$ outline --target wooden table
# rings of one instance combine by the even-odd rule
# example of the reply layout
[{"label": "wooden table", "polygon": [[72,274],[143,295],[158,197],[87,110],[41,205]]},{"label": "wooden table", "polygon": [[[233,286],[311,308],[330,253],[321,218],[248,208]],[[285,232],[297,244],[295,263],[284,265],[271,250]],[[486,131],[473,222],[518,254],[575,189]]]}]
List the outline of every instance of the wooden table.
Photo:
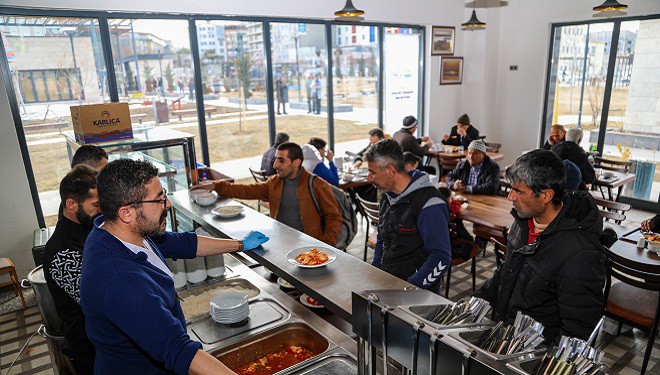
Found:
[{"label": "wooden table", "polygon": [[363,186],[367,186],[371,183],[367,181],[367,178],[366,178],[355,181],[351,180],[352,181],[344,182],[344,180],[340,179],[338,187],[342,189],[342,190],[349,191],[355,188]]},{"label": "wooden table", "polygon": [[[615,198],[613,195],[613,189],[618,188],[616,199],[617,201],[620,196],[624,185],[635,180],[637,175],[628,172],[608,171],[603,171],[608,173],[612,173],[618,179],[612,180],[603,180],[602,177],[596,180],[593,185],[601,188],[601,193],[605,199],[608,199],[615,202]],[[602,189],[604,186],[608,191],[608,197],[606,197]]]},{"label": "wooden table", "polygon": [[660,274],[660,257],[658,254],[648,250],[648,248],[643,249],[637,248],[636,243],[625,238],[618,241],[610,247],[610,251],[615,255],[634,263],[636,269],[651,273]]},{"label": "wooden table", "polygon": [[473,223],[490,227],[500,231],[509,229],[514,220],[511,213],[513,207],[511,202],[505,197],[494,195],[483,195],[461,194],[467,198],[468,207],[459,211],[455,216],[459,219],[469,221]]}]

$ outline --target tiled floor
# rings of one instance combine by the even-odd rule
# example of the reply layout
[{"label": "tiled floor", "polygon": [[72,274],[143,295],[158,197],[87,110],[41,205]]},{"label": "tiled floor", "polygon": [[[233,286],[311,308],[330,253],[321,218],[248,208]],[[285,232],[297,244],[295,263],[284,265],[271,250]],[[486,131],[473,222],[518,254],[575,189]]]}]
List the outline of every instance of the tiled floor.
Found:
[{"label": "tiled floor", "polygon": [[[637,330],[629,330],[618,337],[602,332],[597,341],[598,349],[606,351],[605,362],[610,368],[609,373],[627,375],[639,374],[648,336]],[[38,328],[41,323],[41,317],[37,307],[31,307],[26,310],[0,315],[0,373],[4,375],[9,365],[25,342]],[[27,352],[23,353],[12,370],[10,374],[54,374],[52,360],[45,340],[37,334],[28,345]],[[470,295],[472,291],[472,286],[469,262],[453,269],[449,299],[456,300]],[[479,255],[477,263],[477,287],[490,278],[496,266],[495,258],[490,246],[485,257]],[[360,229],[348,251],[352,255],[361,261],[364,247],[365,229],[365,224],[361,222]],[[647,374],[660,374],[660,340],[656,339]],[[627,225],[633,226],[651,215],[640,211],[633,211],[628,214]],[[372,259],[374,251],[368,250],[368,262]]]}]

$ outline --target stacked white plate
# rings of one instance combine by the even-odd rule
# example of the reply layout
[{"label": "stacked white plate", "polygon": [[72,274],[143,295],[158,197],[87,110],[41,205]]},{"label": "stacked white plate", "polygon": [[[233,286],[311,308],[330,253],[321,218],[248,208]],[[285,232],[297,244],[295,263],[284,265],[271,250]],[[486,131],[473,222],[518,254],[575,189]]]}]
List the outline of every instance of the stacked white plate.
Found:
[{"label": "stacked white plate", "polygon": [[213,297],[210,301],[210,315],[215,322],[223,324],[232,324],[240,322],[246,319],[249,315],[250,310],[249,309],[248,295],[241,292],[224,292]]}]

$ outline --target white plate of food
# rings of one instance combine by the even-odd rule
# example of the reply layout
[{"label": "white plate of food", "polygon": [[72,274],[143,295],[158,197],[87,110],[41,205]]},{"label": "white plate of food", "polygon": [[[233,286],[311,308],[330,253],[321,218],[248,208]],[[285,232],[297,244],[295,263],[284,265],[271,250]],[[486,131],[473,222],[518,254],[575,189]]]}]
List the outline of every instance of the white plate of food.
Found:
[{"label": "white plate of food", "polygon": [[214,208],[211,212],[215,215],[221,218],[232,218],[240,215],[244,211],[244,207],[240,205],[225,205],[227,206],[222,206]]},{"label": "white plate of food", "polygon": [[325,266],[335,260],[337,256],[333,250],[323,247],[302,247],[289,251],[286,256],[286,257],[289,262],[294,265],[303,268],[316,268]]},{"label": "white plate of food", "polygon": [[287,281],[280,277],[278,277],[277,282],[282,288],[289,289],[295,289],[295,286]]},{"label": "white plate of food", "polygon": [[302,294],[300,297],[300,300],[302,304],[308,307],[318,309],[322,309],[325,307],[317,301],[313,299],[306,294]]}]

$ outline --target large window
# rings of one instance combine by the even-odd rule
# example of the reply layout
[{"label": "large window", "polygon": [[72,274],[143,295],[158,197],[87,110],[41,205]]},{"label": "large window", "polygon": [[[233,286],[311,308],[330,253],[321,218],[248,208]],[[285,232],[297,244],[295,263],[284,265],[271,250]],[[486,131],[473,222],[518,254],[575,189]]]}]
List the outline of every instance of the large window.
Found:
[{"label": "large window", "polygon": [[636,174],[636,181],[626,185],[622,196],[641,201],[659,202],[660,196],[660,169],[657,151],[660,147],[660,108],[657,104],[660,98],[657,88],[660,83],[657,76],[660,66],[657,56],[660,37],[654,32],[660,25],[660,18],[638,20],[588,23],[555,26],[547,94],[543,136],[545,140],[551,124],[560,124],[568,128],[576,126],[581,127],[585,134],[581,146],[586,150],[596,151],[608,159],[632,161],[631,172]]},{"label": "large window", "polygon": [[311,137],[328,138],[327,96],[327,82],[328,76],[327,65],[327,51],[325,25],[304,23],[271,23],[271,47],[274,83],[276,114],[276,128],[278,132],[284,132],[290,135],[292,141],[301,144],[307,143]]},{"label": "large window", "polygon": [[0,28],[16,97],[41,205],[47,224],[53,225],[56,220],[60,200],[58,190],[59,182],[70,169],[64,132],[72,130],[69,106],[109,102],[105,67],[97,19],[7,16],[0,19]]},{"label": "large window", "polygon": [[242,177],[249,176],[248,167],[259,169],[262,155],[269,146],[269,129],[266,87],[266,70],[263,37],[263,27],[261,22],[222,21],[216,20],[201,20],[196,22],[204,92],[204,109],[218,112],[217,117],[207,119],[206,124],[210,158],[213,168],[233,177]]},{"label": "large window", "polygon": [[[6,54],[1,56],[3,72],[12,82],[6,87],[16,100],[12,107],[19,122],[19,143],[24,135],[32,171],[28,176],[33,194],[38,195],[40,206],[35,202],[39,222],[53,225],[59,204],[58,183],[70,168],[64,133],[72,130],[69,106],[118,101],[128,103],[135,133],[154,128],[173,129],[194,135],[196,160],[209,162],[213,168],[243,183],[251,176],[247,167],[259,169],[264,151],[270,146],[271,136],[278,132],[287,132],[296,143],[307,143],[310,137],[323,137],[339,156],[365,148],[369,129],[386,126],[386,132],[392,133],[406,114],[421,115],[421,65],[423,27],[401,28],[394,24],[370,25],[320,20],[293,22],[248,17],[241,19],[219,15],[151,14],[93,11],[43,10],[17,10],[0,7],[0,30]],[[181,169],[183,157],[171,149],[161,155],[154,151],[144,152],[148,156]],[[269,117],[270,109],[276,109],[274,118]]]},{"label": "large window", "polygon": [[378,27],[372,26],[336,25],[332,27],[333,53],[333,79],[335,143],[339,155],[346,151],[358,151],[368,144],[369,130],[378,127],[379,55]]},{"label": "large window", "polygon": [[[198,159],[201,159],[201,145],[199,134],[194,79],[187,20],[157,19],[109,19],[109,26],[115,73],[120,101],[129,103],[133,121],[144,126],[164,126],[174,128],[184,132],[195,134],[195,146]],[[158,111],[158,118],[154,109],[158,104],[168,109]]]}]

